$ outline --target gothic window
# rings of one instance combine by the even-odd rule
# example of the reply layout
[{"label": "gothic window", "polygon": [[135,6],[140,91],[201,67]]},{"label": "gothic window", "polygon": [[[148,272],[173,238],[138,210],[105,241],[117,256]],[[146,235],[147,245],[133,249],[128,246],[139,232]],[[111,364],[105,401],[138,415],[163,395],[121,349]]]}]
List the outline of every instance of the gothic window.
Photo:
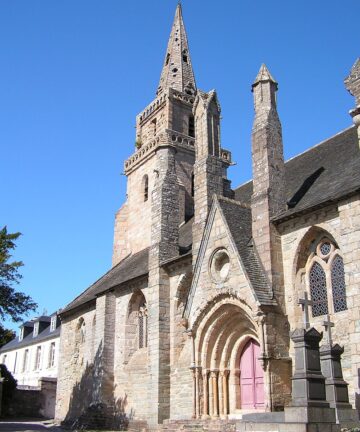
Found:
[{"label": "gothic window", "polygon": [[311,298],[313,303],[312,308],[312,315],[315,317],[328,314],[328,303],[327,294],[326,277],[325,272],[322,267],[318,262],[315,262],[312,267],[310,271],[309,278],[310,284]]},{"label": "gothic window", "polygon": [[194,197],[195,187],[195,178],[193,173],[191,176],[191,196]]},{"label": "gothic window", "polygon": [[139,336],[138,334],[139,340],[139,348],[142,348],[147,347],[147,310],[146,303],[144,303],[140,308],[138,314],[138,328]]},{"label": "gothic window", "polygon": [[148,199],[149,191],[149,186],[148,175],[144,175],[144,176],[142,180],[142,185],[143,197],[145,203]]},{"label": "gothic window", "polygon": [[331,279],[333,302],[334,308],[334,312],[339,312],[347,309],[346,294],[343,260],[341,256],[337,255],[334,259],[332,263],[331,270]]},{"label": "gothic window", "polygon": [[308,267],[308,280],[311,298],[313,303],[312,308],[312,313],[313,317],[323,316],[329,313],[336,313],[342,311],[347,310],[346,292],[343,260],[339,250],[335,243],[324,236],[322,239],[313,245],[313,252],[309,258]]}]

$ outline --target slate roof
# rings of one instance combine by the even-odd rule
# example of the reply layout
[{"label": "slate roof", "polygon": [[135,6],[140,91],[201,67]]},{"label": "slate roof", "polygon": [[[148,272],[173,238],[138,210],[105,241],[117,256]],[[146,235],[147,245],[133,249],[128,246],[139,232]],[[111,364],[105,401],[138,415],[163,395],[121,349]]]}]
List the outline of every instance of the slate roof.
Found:
[{"label": "slate roof", "polygon": [[272,292],[259,259],[254,248],[252,240],[251,213],[251,209],[247,208],[235,201],[225,198],[219,197],[218,201],[231,233],[244,266],[247,275],[255,292],[255,294],[259,302],[264,305],[274,305],[277,303],[273,298]]},{"label": "slate roof", "polygon": [[76,298],[63,309],[61,310],[60,314],[62,314],[84,304],[96,299],[98,295],[127,281],[148,274],[148,265],[149,247],[137,253],[129,256],[125,258],[119,263],[112,268],[99,279]]},{"label": "slate roof", "polygon": [[[288,204],[288,210],[276,217],[273,221],[280,221],[301,212],[335,201],[344,196],[360,190],[360,153],[356,128],[351,127],[324,141],[305,152],[288,160],[285,164],[285,170],[286,192]],[[250,204],[252,191],[252,180],[235,189],[235,200]]]},{"label": "slate roof", "polygon": [[[61,326],[59,325],[54,331],[50,332],[50,325],[49,325],[35,337],[33,337],[33,331],[29,334],[20,341],[18,336],[14,339],[5,345],[0,348],[0,353],[7,352],[16,349],[36,344],[60,336],[60,332]],[[37,320],[33,321],[36,322]]]}]

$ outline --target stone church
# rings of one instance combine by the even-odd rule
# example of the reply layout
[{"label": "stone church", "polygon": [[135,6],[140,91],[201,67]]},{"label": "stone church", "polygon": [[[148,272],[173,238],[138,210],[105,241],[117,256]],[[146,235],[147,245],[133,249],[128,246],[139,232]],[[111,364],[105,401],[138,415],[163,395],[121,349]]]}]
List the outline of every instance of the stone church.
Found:
[{"label": "stone church", "polygon": [[310,323],[320,331],[327,314],[333,323],[333,340],[346,348],[342,359],[344,378],[349,384],[350,400],[354,408],[359,403],[360,333],[360,59],[356,62],[344,84],[355,98],[355,108],[349,112],[355,124],[284,163],[281,123],[277,112],[276,95],[278,85],[264,64],[252,84],[255,113],[252,134],[253,180],[233,189],[227,177],[227,170],[232,163],[230,151],[221,147],[220,136],[221,108],[215,91],[205,92],[197,88],[181,9],[178,4],[155,98],[136,118],[136,150],[123,164],[127,180],[127,199],[116,214],[112,268],[61,311],[62,325],[56,415],[57,420],[68,422],[94,417],[110,424],[112,417],[153,427],[168,419],[215,418],[223,419],[240,417],[244,412],[281,411],[290,403],[294,350],[288,332],[302,325],[303,317],[299,301],[308,295],[311,304]]}]

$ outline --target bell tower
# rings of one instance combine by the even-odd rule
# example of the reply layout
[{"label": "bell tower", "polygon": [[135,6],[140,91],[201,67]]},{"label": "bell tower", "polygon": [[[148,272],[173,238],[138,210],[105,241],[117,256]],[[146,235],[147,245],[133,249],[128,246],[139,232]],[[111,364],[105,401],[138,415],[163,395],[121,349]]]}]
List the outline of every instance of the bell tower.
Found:
[{"label": "bell tower", "polygon": [[[195,98],[196,86],[182,13],[181,4],[176,7],[175,16],[170,35],[155,99],[136,117],[135,152],[125,161],[124,172],[127,178],[127,199],[116,215],[114,235],[113,266],[129,255],[148,247],[154,242],[161,242],[161,237],[167,237],[169,253],[173,255],[178,248],[178,229],[180,224],[192,216],[194,210],[192,184],[193,167],[195,159],[195,125],[192,111]],[[154,190],[163,205],[162,211],[152,200]],[[159,194],[159,190],[166,191],[168,203],[164,201],[165,193]],[[168,220],[167,226],[161,224],[162,217]],[[162,229],[171,231],[170,237],[165,232],[161,234]],[[172,184],[165,185],[170,179]],[[170,206],[170,201],[177,204]]]}]

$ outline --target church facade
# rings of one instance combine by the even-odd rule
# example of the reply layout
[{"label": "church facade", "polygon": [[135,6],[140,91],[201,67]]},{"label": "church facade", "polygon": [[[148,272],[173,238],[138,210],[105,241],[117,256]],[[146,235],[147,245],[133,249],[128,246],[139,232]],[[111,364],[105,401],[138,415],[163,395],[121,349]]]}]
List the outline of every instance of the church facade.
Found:
[{"label": "church facade", "polygon": [[127,199],[115,217],[113,265],[109,271],[60,312],[62,322],[56,412],[56,420],[69,422],[94,416],[103,423],[118,418],[155,426],[167,419],[215,418],[235,418],[245,412],[279,411],[290,403],[293,349],[288,332],[302,325],[301,300],[308,297],[311,304],[310,321],[319,331],[328,314],[334,324],[333,340],[344,346],[343,369],[353,407],[357,406],[359,396],[360,336],[360,60],[356,62],[345,84],[355,98],[355,107],[351,112],[354,125],[284,163],[281,125],[276,106],[277,83],[263,64],[252,86],[255,114],[252,135],[253,180],[233,190],[226,172],[231,163],[231,153],[220,146],[220,107],[216,92],[203,92],[196,86],[181,9],[178,4],[155,99],[136,117],[136,151],[124,164],[127,181]]}]

